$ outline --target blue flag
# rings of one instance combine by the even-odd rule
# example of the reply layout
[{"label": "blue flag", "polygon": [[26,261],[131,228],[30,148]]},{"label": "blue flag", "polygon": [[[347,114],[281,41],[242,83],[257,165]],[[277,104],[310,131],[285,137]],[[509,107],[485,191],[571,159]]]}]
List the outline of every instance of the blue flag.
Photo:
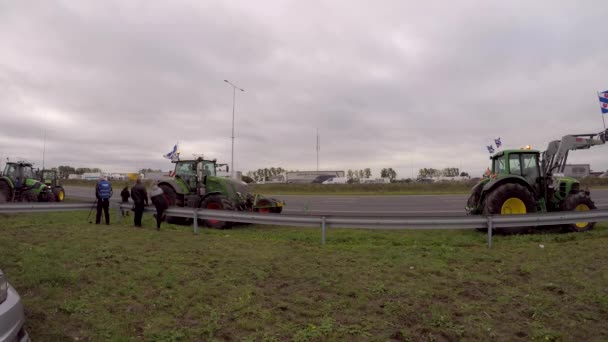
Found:
[{"label": "blue flag", "polygon": [[487,147],[488,151],[490,154],[494,153],[495,150],[494,149],[492,145],[488,145]]},{"label": "blue flag", "polygon": [[172,161],[178,161],[179,159],[178,143],[176,143],[171,151],[163,156],[163,157],[171,160]]},{"label": "blue flag", "polygon": [[497,148],[500,148],[502,144],[500,138],[500,137],[494,140]]},{"label": "blue flag", "polygon": [[600,103],[602,114],[607,114],[608,112],[608,90],[606,90],[606,91],[598,93]]}]

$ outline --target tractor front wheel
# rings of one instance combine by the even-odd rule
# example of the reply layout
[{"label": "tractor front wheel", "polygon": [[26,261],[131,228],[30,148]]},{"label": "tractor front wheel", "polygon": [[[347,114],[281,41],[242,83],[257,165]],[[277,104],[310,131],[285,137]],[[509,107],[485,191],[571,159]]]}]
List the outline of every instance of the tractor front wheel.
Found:
[{"label": "tractor front wheel", "polygon": [[[228,199],[221,195],[211,195],[202,201],[200,207],[201,209],[222,210],[229,210],[234,211],[235,209],[231,202]],[[205,219],[204,224],[208,227],[218,229],[227,229],[231,228],[232,223],[231,222],[215,220],[211,219]]]},{"label": "tractor front wheel", "polygon": [[55,200],[58,202],[63,202],[65,198],[65,191],[63,187],[59,186],[53,189],[53,192],[55,196]]},{"label": "tractor front wheel", "polygon": [[[586,211],[593,210],[597,209],[594,203],[588,195],[584,192],[580,192],[576,193],[573,193],[567,196],[562,204],[561,209],[563,211]],[[568,231],[575,232],[582,232],[592,230],[596,222],[578,222],[576,223],[568,224],[564,225],[564,229]]]},{"label": "tractor front wheel", "polygon": [[[525,187],[516,183],[509,183],[500,186],[492,191],[487,197],[485,201],[483,214],[488,215],[507,215],[532,213],[536,211],[536,205],[535,200],[531,192]],[[516,228],[500,229],[496,229],[496,233],[509,234],[513,234],[529,232],[532,227],[514,227]]]}]

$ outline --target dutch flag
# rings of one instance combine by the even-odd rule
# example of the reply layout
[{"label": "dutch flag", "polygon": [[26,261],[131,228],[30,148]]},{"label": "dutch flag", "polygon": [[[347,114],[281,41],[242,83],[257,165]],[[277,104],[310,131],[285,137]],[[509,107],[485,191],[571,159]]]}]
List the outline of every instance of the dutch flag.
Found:
[{"label": "dutch flag", "polygon": [[598,93],[602,114],[604,114],[608,113],[608,90],[606,90],[606,91]]}]

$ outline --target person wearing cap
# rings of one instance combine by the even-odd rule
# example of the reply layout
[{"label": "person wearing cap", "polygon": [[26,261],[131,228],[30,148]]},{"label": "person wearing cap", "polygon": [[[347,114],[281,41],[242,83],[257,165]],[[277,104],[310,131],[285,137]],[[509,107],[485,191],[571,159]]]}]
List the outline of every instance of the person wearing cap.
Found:
[{"label": "person wearing cap", "polygon": [[131,189],[131,197],[134,203],[134,223],[135,227],[142,227],[142,218],[145,206],[149,205],[148,204],[148,195],[145,187],[142,183],[141,178],[137,177],[136,183]]},{"label": "person wearing cap", "polygon": [[161,223],[164,218],[164,211],[168,209],[169,202],[162,188],[158,187],[159,186],[155,185],[151,188],[151,192],[150,194],[151,200],[157,211],[156,216],[155,214],[157,225],[157,230],[160,230]]},{"label": "person wearing cap", "polygon": [[100,224],[102,211],[103,209],[106,224],[108,225],[110,224],[109,209],[109,199],[112,197],[113,193],[112,187],[105,176],[101,176],[96,186],[97,211],[96,214],[96,224]]}]

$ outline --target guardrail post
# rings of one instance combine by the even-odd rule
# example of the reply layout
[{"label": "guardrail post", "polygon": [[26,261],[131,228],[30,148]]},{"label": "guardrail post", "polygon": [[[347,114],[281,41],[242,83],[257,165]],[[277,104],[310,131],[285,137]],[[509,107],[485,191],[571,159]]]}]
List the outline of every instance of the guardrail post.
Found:
[{"label": "guardrail post", "polygon": [[322,234],[322,245],[325,245],[326,241],[326,220],[325,216],[322,216],[321,224]]},{"label": "guardrail post", "polygon": [[198,213],[196,207],[193,212],[193,230],[195,234],[198,234]]},{"label": "guardrail post", "polygon": [[487,216],[487,223],[488,241],[488,248],[491,248],[492,246],[492,233],[493,227],[492,216]]}]

